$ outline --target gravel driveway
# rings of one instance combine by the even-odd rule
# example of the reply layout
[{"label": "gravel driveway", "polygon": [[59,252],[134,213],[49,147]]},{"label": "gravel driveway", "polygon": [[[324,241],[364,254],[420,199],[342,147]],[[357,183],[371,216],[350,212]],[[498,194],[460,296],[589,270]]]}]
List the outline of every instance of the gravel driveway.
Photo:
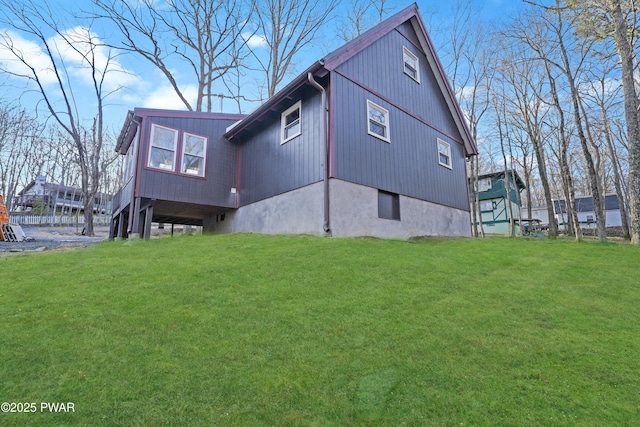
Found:
[{"label": "gravel driveway", "polygon": [[89,246],[100,241],[106,240],[108,236],[108,227],[95,227],[95,237],[82,236],[79,229],[75,227],[21,227],[30,240],[21,242],[8,242],[0,241],[0,257],[4,254],[11,253],[32,252],[56,249],[69,248],[80,248]]}]

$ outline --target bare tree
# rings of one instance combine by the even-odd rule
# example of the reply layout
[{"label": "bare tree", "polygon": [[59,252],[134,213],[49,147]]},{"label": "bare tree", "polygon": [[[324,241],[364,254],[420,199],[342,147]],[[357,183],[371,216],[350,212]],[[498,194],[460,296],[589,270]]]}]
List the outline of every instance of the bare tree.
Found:
[{"label": "bare tree", "polygon": [[570,234],[574,234],[577,240],[582,239],[582,234],[574,204],[575,194],[572,175],[569,163],[570,134],[567,130],[567,121],[565,117],[565,111],[566,107],[562,101],[558,89],[557,79],[558,81],[557,70],[562,68],[558,65],[552,69],[552,62],[548,52],[556,49],[549,36],[545,22],[537,17],[531,15],[525,18],[529,29],[521,38],[532,51],[532,57],[542,61],[548,83],[550,98],[547,102],[547,95],[543,94],[540,100],[550,105],[556,112],[557,121],[550,126],[555,129],[559,147],[556,153],[558,160],[565,203],[565,208],[569,225],[568,230]]},{"label": "bare tree", "polygon": [[508,103],[507,107],[511,112],[511,119],[514,125],[526,134],[529,143],[533,148],[540,180],[543,190],[549,221],[549,238],[556,238],[558,230],[554,217],[553,198],[547,165],[546,142],[547,136],[544,130],[545,117],[549,114],[548,109],[542,100],[546,82],[544,72],[539,66],[539,62],[529,59],[524,53],[524,48],[514,39],[514,46],[505,45],[500,61],[501,71],[501,78],[507,88],[504,100]]},{"label": "bare tree", "polygon": [[[610,172],[619,205],[622,227],[623,237],[630,240],[630,232],[627,199],[623,174],[623,169],[620,163],[620,149],[616,143],[614,130],[616,117],[623,117],[625,114],[620,114],[621,100],[621,88],[610,83],[617,75],[611,75],[612,71],[617,69],[617,65],[611,64],[605,64],[600,67],[590,67],[590,81],[581,92],[582,99],[591,106],[589,131],[592,127],[596,136],[592,137],[595,150],[604,152],[600,156],[601,170],[605,170],[605,161],[609,159]],[[604,192],[608,190],[606,183],[607,174],[603,172],[601,176],[601,184]],[[583,115],[589,114],[585,106]],[[599,62],[603,62],[605,58],[600,58]],[[601,141],[601,147],[595,141]]]},{"label": "bare tree", "polygon": [[272,97],[276,92],[280,84],[291,70],[295,56],[304,48],[312,42],[323,25],[328,20],[338,4],[338,0],[253,0],[258,24],[258,35],[263,37],[268,51],[268,57],[264,58],[252,49],[252,52],[259,65],[259,69],[264,73],[266,81],[267,96]]},{"label": "bare tree", "polygon": [[[580,72],[586,56],[590,53],[591,43],[584,43],[576,42],[573,51],[569,53],[568,41],[571,37],[571,28],[574,23],[568,22],[559,0],[556,0],[556,4],[552,6],[535,5],[547,14],[540,14],[538,22],[543,28],[543,36],[553,43],[551,49],[541,48],[540,41],[530,37],[527,32],[523,32],[521,37],[525,43],[534,50],[538,60],[544,61],[546,67],[550,65],[563,73],[570,92],[573,117],[587,172],[590,191],[593,199],[594,211],[596,215],[597,232],[599,240],[606,241],[606,233],[605,226],[606,220],[602,204],[602,199],[597,170],[595,165],[587,136],[585,132],[585,120],[581,114],[580,99],[579,95],[577,77]],[[578,64],[574,66],[572,54],[578,56]],[[559,58],[555,58],[548,50],[559,53]]]},{"label": "bare tree", "polygon": [[[490,93],[494,71],[491,65],[493,56],[488,47],[487,42],[489,35],[474,16],[470,1],[456,3],[454,11],[454,25],[450,32],[446,45],[443,49],[449,77],[458,101],[466,117],[472,137],[477,143],[482,120],[490,108]],[[484,229],[478,207],[479,203],[478,178],[480,171],[480,155],[471,158],[468,170],[468,175],[470,179],[471,195],[472,232],[475,237],[484,236]],[[480,150],[484,149],[483,145],[477,144]]]},{"label": "bare tree", "polygon": [[[1,0],[0,22],[20,33],[38,42],[47,67],[37,65],[34,57],[24,50],[14,34],[7,31],[0,34],[0,46],[13,55],[18,67],[2,66],[3,71],[14,78],[24,80],[37,91],[49,116],[73,141],[77,163],[81,171],[81,184],[84,200],[84,221],[85,233],[90,236],[94,235],[93,220],[94,199],[99,187],[104,158],[104,125],[103,112],[104,100],[110,93],[105,86],[105,78],[113,69],[114,54],[109,50],[104,50],[90,27],[77,27],[68,31],[56,18],[57,14],[48,3],[35,4]],[[72,76],[72,65],[75,60],[78,68],[87,72],[91,92],[83,91],[82,99],[87,95],[93,97],[94,109],[89,117],[82,115],[88,107],[78,105],[78,96],[81,91],[78,80]],[[91,122],[88,133],[82,121],[88,118]]]},{"label": "bare tree", "polygon": [[14,106],[0,105],[0,194],[4,196],[6,206],[10,212],[13,207],[13,200],[20,185],[24,184],[33,177],[25,175],[29,172],[27,160],[31,153],[43,152],[41,135],[43,127],[35,118]]},{"label": "bare tree", "polygon": [[[160,5],[154,0],[141,0],[133,2],[116,0],[92,0],[98,11],[96,17],[106,19],[115,24],[122,36],[121,42],[111,46],[137,54],[151,63],[163,74],[185,107],[191,111],[212,111],[214,103],[211,98],[216,95],[212,85],[230,71],[237,68],[243,60],[241,52],[243,47],[252,34],[244,33],[251,19],[251,9],[242,0],[167,0]],[[192,73],[192,81],[197,83],[195,102],[188,94],[188,86],[179,82],[175,73],[176,64],[185,64]]]},{"label": "bare tree", "polygon": [[375,24],[381,22],[390,9],[387,0],[351,0],[347,10],[345,19],[341,21],[337,29],[338,37],[347,42],[359,36]]},{"label": "bare tree", "polygon": [[638,38],[638,7],[637,0],[566,0],[569,6],[577,12],[583,34],[593,38],[607,38],[614,41],[619,60],[624,98],[624,105],[628,144],[629,160],[629,174],[631,230],[631,242],[635,245],[640,245],[640,121],[639,117],[640,107],[637,86],[634,80],[634,72],[638,64],[638,59],[634,48]]}]

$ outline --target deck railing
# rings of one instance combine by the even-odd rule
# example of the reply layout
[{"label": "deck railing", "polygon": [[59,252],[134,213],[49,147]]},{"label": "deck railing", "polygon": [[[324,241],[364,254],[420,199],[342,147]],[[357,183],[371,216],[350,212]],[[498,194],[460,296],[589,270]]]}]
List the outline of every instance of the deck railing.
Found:
[{"label": "deck railing", "polygon": [[[83,215],[45,215],[23,214],[9,214],[10,222],[21,225],[26,226],[82,226],[84,222],[84,218]],[[110,224],[111,216],[109,215],[94,215],[94,226],[105,226]]]}]

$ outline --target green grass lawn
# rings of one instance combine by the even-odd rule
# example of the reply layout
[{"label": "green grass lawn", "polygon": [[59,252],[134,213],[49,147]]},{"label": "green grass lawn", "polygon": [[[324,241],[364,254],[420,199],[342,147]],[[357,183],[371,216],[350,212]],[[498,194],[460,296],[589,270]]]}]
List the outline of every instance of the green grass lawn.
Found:
[{"label": "green grass lawn", "polygon": [[[368,425],[453,426],[640,425],[640,248],[626,245],[519,239],[389,241],[370,239],[336,239],[299,236],[221,235],[166,238],[144,242],[107,242],[90,249],[0,258],[0,402],[36,403],[36,413],[0,413],[0,425],[101,425],[180,426],[185,425],[296,426]],[[40,412],[42,402],[73,402],[73,413]]]}]

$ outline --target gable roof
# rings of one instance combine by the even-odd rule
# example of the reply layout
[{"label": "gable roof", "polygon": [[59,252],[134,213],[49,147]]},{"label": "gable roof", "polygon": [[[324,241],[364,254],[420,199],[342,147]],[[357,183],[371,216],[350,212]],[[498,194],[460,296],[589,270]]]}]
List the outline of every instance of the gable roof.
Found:
[{"label": "gable roof", "polygon": [[323,77],[330,71],[334,70],[341,65],[405,22],[410,22],[420,42],[421,47],[434,74],[439,88],[444,98],[448,108],[462,137],[465,152],[467,156],[476,155],[478,151],[467,125],[463,114],[453,92],[431,40],[426,31],[424,23],[418,12],[418,5],[414,3],[378,24],[364,33],[335,50],[313,64],[263,104],[234,127],[229,129],[225,135],[230,140],[256,122],[260,121],[265,114],[277,109],[282,102],[289,98],[291,94],[305,85],[309,84],[308,77],[309,73],[318,77]]}]

